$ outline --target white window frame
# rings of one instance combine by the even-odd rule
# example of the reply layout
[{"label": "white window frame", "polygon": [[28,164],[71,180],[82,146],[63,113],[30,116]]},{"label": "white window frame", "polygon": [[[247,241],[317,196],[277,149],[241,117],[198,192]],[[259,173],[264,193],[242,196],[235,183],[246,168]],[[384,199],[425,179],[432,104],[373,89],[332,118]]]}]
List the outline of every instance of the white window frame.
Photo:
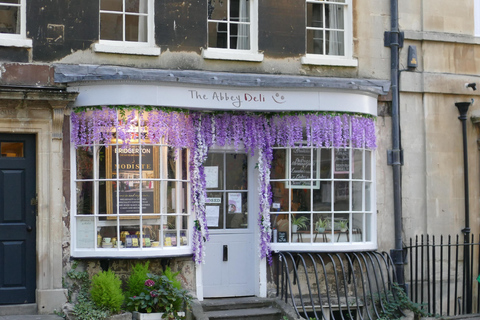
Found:
[{"label": "white window frame", "polygon": [[[202,49],[202,57],[205,59],[230,60],[248,61],[257,62],[262,62],[264,57],[263,53],[258,51],[258,0],[250,0],[250,50],[222,48],[209,48],[209,47]],[[207,18],[207,25],[208,23],[208,16]],[[224,0],[229,1],[231,0]]]},{"label": "white window frame", "polygon": [[[332,169],[329,178],[320,178],[321,181],[332,181],[349,182],[349,197],[353,199],[353,182],[362,183],[362,195],[364,201],[362,201],[362,210],[353,210],[351,202],[347,211],[337,211],[337,214],[349,214],[349,224],[352,225],[352,220],[354,215],[361,214],[364,216],[360,235],[362,237],[361,241],[353,241],[354,236],[360,236],[354,233],[351,227],[348,231],[349,241],[338,242],[337,240],[326,242],[314,242],[315,235],[311,226],[310,233],[305,235],[304,242],[296,242],[298,235],[293,239],[289,238],[292,236],[290,218],[296,211],[276,211],[275,204],[272,205],[271,212],[271,218],[272,228],[276,228],[274,218],[274,214],[289,215],[287,237],[289,242],[275,242],[272,235],[271,247],[273,251],[333,251],[347,251],[370,250],[376,250],[378,246],[377,241],[377,235],[376,194],[375,151],[359,148],[347,148],[347,150],[351,150],[350,167],[348,178],[334,179],[334,162],[331,163]],[[353,174],[354,167],[353,150],[362,150],[362,170],[363,174],[361,179],[354,179]],[[307,214],[314,215],[335,214],[334,208],[332,203],[331,211],[314,211],[313,208],[309,211],[298,211],[302,215]],[[366,173],[365,152],[370,152],[370,179],[366,179]],[[367,199],[365,195],[365,185],[367,182],[370,186],[370,197]],[[288,181],[281,179],[271,179],[271,181],[282,182],[283,180],[288,189]],[[329,234],[327,229],[327,237],[339,238],[338,234]],[[283,149],[290,150],[295,148],[278,147],[273,149]],[[370,206],[370,210],[366,210],[366,202],[369,201]],[[288,163],[286,167],[287,172],[290,172],[290,166]],[[320,148],[316,150],[332,150],[329,148]],[[370,223],[368,223],[367,215],[370,215]],[[310,179],[317,179],[316,175]],[[321,170],[319,165],[316,170]],[[369,239],[366,238],[369,231]],[[287,159],[289,159],[288,152],[287,153]],[[289,178],[287,173],[286,179]]]},{"label": "white window frame", "polygon": [[[148,5],[147,30],[147,42],[104,40],[100,39],[100,27],[99,30],[99,42],[94,44],[93,50],[96,52],[105,53],[127,54],[136,55],[141,55],[156,56],[160,55],[161,51],[159,47],[155,43],[154,3],[154,0],[147,0]],[[100,10],[99,17],[99,23],[101,23],[101,13],[107,13],[107,11]],[[126,16],[124,12],[122,16]],[[101,5],[99,1],[99,6]]]},{"label": "white window frame", "polygon": [[32,39],[27,39],[26,32],[26,0],[20,0],[20,4],[4,3],[0,0],[0,3],[10,6],[16,6],[20,8],[19,12],[20,14],[20,31],[18,34],[14,34],[0,33],[0,46],[11,47],[15,47],[32,48]]},{"label": "white window frame", "polygon": [[[311,54],[307,53],[301,59],[301,64],[303,64],[335,66],[358,67],[358,60],[353,57],[353,7],[352,0],[345,0],[344,9],[345,7],[344,14],[344,55]],[[342,5],[342,3],[329,1],[310,0],[306,0],[305,5],[305,38],[306,42],[305,44],[307,47],[307,17],[308,3],[315,3],[325,5],[329,4]]]}]

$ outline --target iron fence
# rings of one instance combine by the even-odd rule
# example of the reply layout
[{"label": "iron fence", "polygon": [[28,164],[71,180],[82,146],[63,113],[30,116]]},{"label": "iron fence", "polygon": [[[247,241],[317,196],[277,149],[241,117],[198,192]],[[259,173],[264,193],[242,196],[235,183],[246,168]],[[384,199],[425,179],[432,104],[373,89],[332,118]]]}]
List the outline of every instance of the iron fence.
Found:
[{"label": "iron fence", "polygon": [[[404,247],[404,254],[407,259],[406,274],[407,291],[411,300],[424,306],[425,310],[429,313],[444,316],[450,316],[474,313],[479,313],[480,297],[480,288],[476,279],[480,272],[480,242],[475,242],[474,235],[463,237],[462,242],[459,235],[453,237],[449,235],[437,237],[420,235],[410,239],[409,245]],[[464,264],[464,258],[467,254],[469,263]]]},{"label": "iron fence", "polygon": [[279,252],[274,260],[277,265],[276,277],[277,295],[287,303],[292,305],[298,315],[306,319],[321,319],[326,320],[343,319],[376,319],[381,317],[391,299],[396,299],[395,290],[392,289],[392,285],[396,280],[395,269],[392,261],[388,253],[368,252],[331,253]]}]

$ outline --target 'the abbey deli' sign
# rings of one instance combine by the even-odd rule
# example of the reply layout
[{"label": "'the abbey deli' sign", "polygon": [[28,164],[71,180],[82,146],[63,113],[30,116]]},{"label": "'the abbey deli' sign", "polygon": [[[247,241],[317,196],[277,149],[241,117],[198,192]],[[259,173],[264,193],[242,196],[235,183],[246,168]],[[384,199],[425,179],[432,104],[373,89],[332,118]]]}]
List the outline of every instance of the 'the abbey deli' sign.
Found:
[{"label": "'the abbey deli' sign", "polygon": [[222,102],[220,103],[229,104],[236,108],[241,108],[245,104],[264,104],[271,103],[281,105],[286,103],[285,96],[277,92],[273,94],[269,93],[261,92],[234,92],[227,90],[199,90],[189,89],[190,97],[193,100],[206,102],[211,101],[215,103]]}]

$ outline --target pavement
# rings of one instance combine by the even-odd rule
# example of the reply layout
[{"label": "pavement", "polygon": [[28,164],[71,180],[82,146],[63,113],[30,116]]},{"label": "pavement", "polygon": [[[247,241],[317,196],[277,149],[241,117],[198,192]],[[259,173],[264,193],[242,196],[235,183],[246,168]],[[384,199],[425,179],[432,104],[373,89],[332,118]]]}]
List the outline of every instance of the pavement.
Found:
[{"label": "pavement", "polygon": [[1,316],[0,314],[0,320],[59,320],[63,319],[62,317],[55,315],[7,315]]}]

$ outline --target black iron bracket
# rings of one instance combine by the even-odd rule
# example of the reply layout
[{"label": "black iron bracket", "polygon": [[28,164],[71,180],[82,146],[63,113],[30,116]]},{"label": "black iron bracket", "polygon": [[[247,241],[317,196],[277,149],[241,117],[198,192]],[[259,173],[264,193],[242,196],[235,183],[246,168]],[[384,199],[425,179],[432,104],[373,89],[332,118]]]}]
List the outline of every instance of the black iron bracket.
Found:
[{"label": "black iron bracket", "polygon": [[387,150],[387,164],[390,165],[398,165],[398,164],[402,166],[404,165],[404,161],[403,150],[399,149],[401,150],[396,149],[398,150]]},{"label": "black iron bracket", "polygon": [[[403,48],[404,40],[404,34],[403,32],[399,32],[388,31],[384,32],[384,45],[385,47],[389,47],[393,44],[397,44],[398,41],[398,44],[399,48]],[[396,37],[395,33],[398,33],[398,40],[395,39]]]}]

